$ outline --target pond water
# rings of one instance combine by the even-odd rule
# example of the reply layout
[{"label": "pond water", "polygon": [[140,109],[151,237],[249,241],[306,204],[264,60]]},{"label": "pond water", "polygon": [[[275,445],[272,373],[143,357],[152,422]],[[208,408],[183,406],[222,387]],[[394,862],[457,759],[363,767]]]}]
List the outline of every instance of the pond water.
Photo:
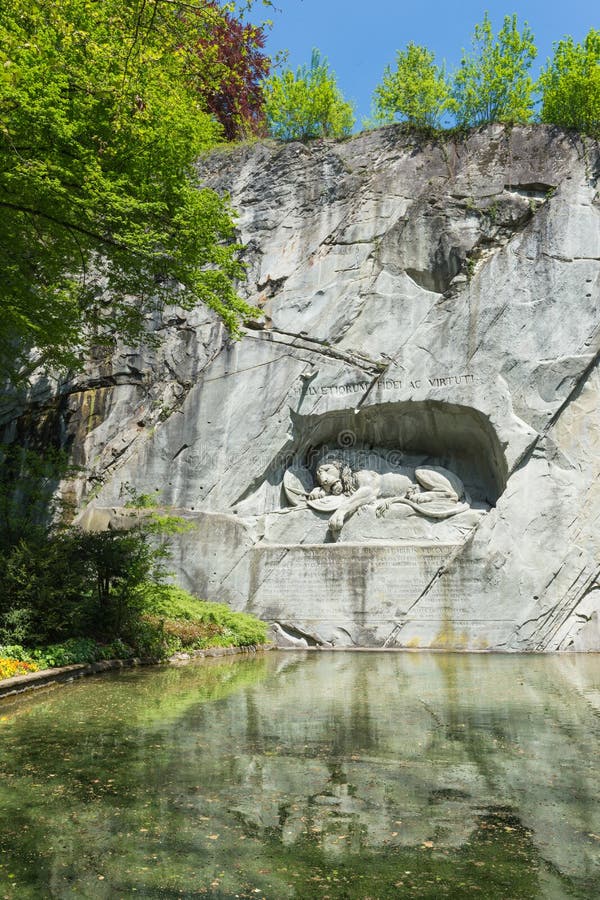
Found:
[{"label": "pond water", "polygon": [[547,657],[404,653],[306,652],[227,658],[184,667],[131,670],[89,679],[0,706],[0,898],[173,898],[206,896],[224,898],[436,898],[599,898],[600,890],[600,656]]}]

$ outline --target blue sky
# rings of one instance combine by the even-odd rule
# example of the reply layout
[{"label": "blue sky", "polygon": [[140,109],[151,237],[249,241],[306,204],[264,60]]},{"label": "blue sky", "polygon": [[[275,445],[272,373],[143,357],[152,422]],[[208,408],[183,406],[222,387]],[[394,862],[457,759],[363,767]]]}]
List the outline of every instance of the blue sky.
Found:
[{"label": "blue sky", "polygon": [[553,42],[568,34],[581,42],[591,27],[600,28],[600,5],[592,0],[535,0],[508,5],[495,2],[484,3],[465,0],[460,4],[439,0],[404,2],[398,0],[274,0],[279,11],[268,12],[274,26],[269,35],[267,49],[271,53],[284,49],[289,51],[288,64],[292,69],[309,62],[312,48],[317,47],[327,57],[345,97],[355,102],[358,128],[362,119],[370,114],[372,92],[381,79],[386,65],[394,65],[396,50],[404,48],[409,41],[425,45],[435,53],[437,63],[445,61],[449,70],[458,65],[463,47],[469,49],[474,25],[482,21],[485,11],[489,12],[495,32],[501,27],[504,15],[516,13],[520,24],[527,21],[535,36],[538,53],[532,72],[535,77],[552,50]]}]

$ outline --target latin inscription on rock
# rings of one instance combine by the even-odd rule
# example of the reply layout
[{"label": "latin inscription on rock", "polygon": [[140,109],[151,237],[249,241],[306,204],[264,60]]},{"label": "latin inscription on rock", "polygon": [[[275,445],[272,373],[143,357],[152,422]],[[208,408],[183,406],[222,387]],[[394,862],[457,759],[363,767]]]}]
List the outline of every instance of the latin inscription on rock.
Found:
[{"label": "latin inscription on rock", "polygon": [[439,576],[439,571],[455,553],[458,545],[384,545],[337,544],[333,545],[258,546],[252,549],[252,577],[250,610],[267,619],[300,619],[317,623],[324,620],[367,622],[376,627],[384,622],[440,622],[450,619],[456,623],[478,619],[491,622],[503,620],[501,612],[489,608],[476,610],[465,598],[473,596],[476,573],[458,559],[454,561],[450,572]]},{"label": "latin inscription on rock", "polygon": [[417,545],[368,545],[339,544],[335,545],[299,545],[287,548],[275,546],[253,548],[251,600],[252,608],[273,614],[276,608],[294,609],[311,618],[354,615],[397,617],[406,614],[454,550],[456,545],[421,546]]},{"label": "latin inscription on rock", "polygon": [[365,381],[337,384],[309,384],[304,388],[297,386],[293,389],[297,393],[305,393],[309,396],[334,396],[358,394],[363,394],[372,389],[382,392],[392,392],[410,389],[427,388],[431,389],[473,385],[475,381],[475,374],[463,372],[454,372],[421,377],[407,377],[402,379],[386,377],[372,381]]}]

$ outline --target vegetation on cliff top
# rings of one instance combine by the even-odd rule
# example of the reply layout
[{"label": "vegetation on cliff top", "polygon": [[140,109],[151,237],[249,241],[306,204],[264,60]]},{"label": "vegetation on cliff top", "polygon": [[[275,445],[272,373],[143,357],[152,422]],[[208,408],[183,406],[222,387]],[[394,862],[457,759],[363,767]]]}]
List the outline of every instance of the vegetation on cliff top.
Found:
[{"label": "vegetation on cliff top", "polygon": [[[369,126],[401,121],[414,129],[471,128],[495,122],[512,124],[540,121],[577,129],[592,135],[600,134],[600,33],[592,28],[583,44],[575,44],[571,37],[556,43],[554,58],[548,61],[536,83],[529,72],[537,53],[533,33],[526,22],[520,27],[516,15],[505,16],[502,26],[495,35],[487,12],[481,23],[475,25],[470,50],[464,50],[457,70],[451,74],[435,62],[434,54],[426,47],[409,42],[405,48],[397,51],[395,68],[388,65],[373,95],[373,120],[364,124]],[[315,66],[314,50],[312,66],[271,76],[265,83],[267,120],[272,136],[287,140],[329,136],[344,137],[352,127],[351,105],[345,101],[333,75],[326,67]],[[536,117],[535,108],[541,104],[541,112]],[[327,102],[319,102],[326,94]]]},{"label": "vegetation on cliff top", "polygon": [[[249,24],[234,4],[208,0],[196,5],[173,0],[70,0],[64,2],[7,0],[0,15],[0,269],[3,281],[0,323],[0,377],[16,380],[37,366],[76,368],[91,348],[120,339],[135,346],[148,339],[148,324],[168,302],[189,308],[201,302],[216,311],[233,335],[255,311],[238,294],[235,283],[243,277],[231,211],[222,197],[198,186],[194,166],[197,157],[220,141],[266,132],[286,140],[350,134],[354,116],[324,58],[315,50],[310,65],[268,76],[271,62],[264,51],[265,27]],[[537,50],[527,24],[519,27],[515,16],[507,16],[500,31],[494,35],[488,15],[475,28],[472,47],[452,76],[435,64],[432,52],[413,43],[398,52],[395,70],[388,66],[374,96],[375,122],[401,120],[418,128],[457,124],[469,127],[493,121],[530,121],[539,91],[542,120],[598,134],[600,99],[600,33],[592,29],[582,46],[565,37],[534,86],[528,72]]]},{"label": "vegetation on cliff top", "polygon": [[540,76],[540,86],[542,94],[542,106],[540,116],[542,122],[558,124],[600,137],[600,31],[591,29],[582,44],[576,44],[570,36],[556,43],[554,56]]},{"label": "vegetation on cliff top", "polygon": [[352,105],[345,101],[337,84],[335,74],[329,70],[328,61],[314,48],[309,66],[300,66],[295,73],[289,70],[268,79],[264,82],[265,107],[268,126],[272,137],[284,140],[296,139],[301,140],[324,137],[342,137],[350,134],[354,123]]},{"label": "vegetation on cliff top", "polygon": [[[600,135],[600,33],[592,28],[582,46],[567,38],[556,43],[554,58],[548,61],[537,82],[532,81],[529,72],[537,53],[533,35],[526,22],[520,30],[516,15],[506,16],[499,32],[495,35],[487,12],[482,23],[475,26],[471,51],[463,51],[460,67],[451,76],[435,63],[434,55],[427,48],[409,43],[406,50],[398,51],[395,71],[389,66],[384,70],[383,81],[374,92],[374,124],[401,121],[416,128],[440,128],[443,122],[449,127],[469,128],[495,122],[514,124],[538,121],[576,129],[592,135]],[[541,113],[536,117],[533,109],[541,103]]]}]

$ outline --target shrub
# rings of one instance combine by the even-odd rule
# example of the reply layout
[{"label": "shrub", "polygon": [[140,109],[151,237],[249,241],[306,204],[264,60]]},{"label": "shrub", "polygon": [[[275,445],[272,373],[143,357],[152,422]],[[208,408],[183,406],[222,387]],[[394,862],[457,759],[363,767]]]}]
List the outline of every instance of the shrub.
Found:
[{"label": "shrub", "polygon": [[175,585],[147,582],[139,587],[139,592],[145,612],[162,618],[196,620],[202,611],[203,602],[187,591]]},{"label": "shrub", "polygon": [[86,566],[76,550],[72,536],[64,533],[48,534],[35,532],[29,539],[23,538],[5,550],[0,568],[0,637],[2,641],[35,646],[62,639],[81,632],[90,593],[86,588]]},{"label": "shrub", "polygon": [[200,649],[207,646],[215,646],[209,641],[221,635],[221,627],[214,625],[206,625],[200,622],[195,622],[185,619],[164,619],[153,616],[146,616],[145,621],[156,629],[161,628],[165,638],[173,652],[183,649]]},{"label": "shrub", "polygon": [[101,644],[91,638],[71,638],[61,643],[57,643],[28,650],[21,645],[0,645],[0,657],[9,658],[20,662],[34,664],[36,668],[50,668],[78,664],[87,664],[106,659],[129,659],[136,655],[158,657],[168,655],[164,650],[171,652],[168,645],[165,649],[159,639],[164,632],[161,622],[158,628],[151,629],[146,623],[141,623],[139,636],[140,640],[139,646],[134,647],[119,638],[108,644]]},{"label": "shrub", "polygon": [[137,620],[129,631],[128,638],[132,645],[136,656],[154,659],[165,659],[181,648],[180,643],[165,632],[163,620],[159,618],[144,615]]},{"label": "shrub", "polygon": [[267,625],[251,615],[233,611],[223,604],[213,603],[207,603],[204,622],[212,622],[223,628],[223,638],[218,640],[217,646],[251,646],[264,643],[267,637]]},{"label": "shrub", "polygon": [[135,655],[134,648],[119,638],[102,647],[102,657],[105,659],[126,659],[131,658]]},{"label": "shrub", "polygon": [[183,589],[172,585],[159,585],[147,584],[141,590],[147,615],[146,620],[155,625],[161,620],[166,634],[178,639],[183,647],[203,648],[209,646],[249,646],[265,643],[267,636],[267,625],[251,615],[232,611],[227,605],[198,599]]},{"label": "shrub", "polygon": [[29,650],[18,644],[7,644],[3,645],[0,645],[0,657],[11,658],[19,661],[28,662],[34,662],[34,659]]},{"label": "shrub", "polygon": [[285,140],[304,140],[321,137],[342,137],[350,134],[354,123],[353,106],[345,101],[337,84],[335,74],[329,70],[327,61],[318,50],[313,50],[310,66],[301,66],[295,73],[288,69],[280,76],[272,76],[264,82],[265,107],[269,131],[273,137]]},{"label": "shrub", "polygon": [[162,563],[166,553],[163,545],[156,546],[149,531],[141,526],[125,531],[83,532],[73,528],[48,533],[30,540],[23,538],[6,550],[0,568],[0,641],[36,646],[60,642],[75,634],[110,641],[126,635],[141,614],[143,605],[136,588],[153,578],[160,579],[164,574]]},{"label": "shrub", "polygon": [[554,55],[540,75],[539,84],[542,95],[541,121],[579,130],[596,136],[600,135],[600,31],[591,29],[582,44],[575,44],[572,37],[568,37],[556,43]]},{"label": "shrub", "polygon": [[434,54],[424,47],[410,42],[405,51],[398,51],[395,72],[388,66],[384,72],[382,84],[377,86],[374,93],[375,119],[381,122],[393,122],[397,117],[416,127],[423,128],[436,128],[440,126],[441,117],[452,105],[449,83],[443,68],[434,64]]},{"label": "shrub", "polygon": [[0,641],[8,643],[27,641],[29,635],[31,635],[33,614],[32,610],[23,606],[23,608],[9,609],[0,616]]},{"label": "shrub", "polygon": [[64,642],[43,647],[31,651],[31,657],[45,668],[61,667],[81,663],[91,663],[103,658],[104,654],[97,642],[88,638],[71,638]]},{"label": "shrub", "polygon": [[528,72],[537,53],[533,40],[533,35],[526,22],[521,33],[518,29],[516,15],[506,16],[502,27],[497,36],[493,35],[490,19],[486,12],[483,22],[475,26],[471,54],[463,52],[460,67],[454,76],[452,92],[456,104],[455,108],[458,124],[462,126],[476,126],[492,122],[526,122],[531,118],[533,84]]}]

